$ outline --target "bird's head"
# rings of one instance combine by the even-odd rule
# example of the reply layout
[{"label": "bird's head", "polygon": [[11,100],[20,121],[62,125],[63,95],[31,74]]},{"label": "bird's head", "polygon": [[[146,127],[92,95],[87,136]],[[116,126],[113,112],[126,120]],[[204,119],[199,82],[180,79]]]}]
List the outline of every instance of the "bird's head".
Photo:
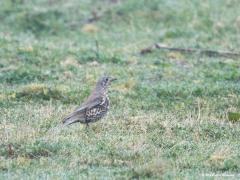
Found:
[{"label": "bird's head", "polygon": [[107,89],[107,88],[111,83],[111,82],[116,80],[117,79],[112,77],[106,76],[104,76],[100,78],[97,83],[97,87],[98,87],[102,89]]}]

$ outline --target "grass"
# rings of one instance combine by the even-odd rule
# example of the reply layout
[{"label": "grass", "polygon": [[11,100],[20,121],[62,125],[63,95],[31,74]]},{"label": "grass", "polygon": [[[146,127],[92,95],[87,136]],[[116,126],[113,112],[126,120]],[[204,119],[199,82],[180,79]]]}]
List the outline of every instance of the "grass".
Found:
[{"label": "grass", "polygon": [[[223,58],[192,55],[158,50],[146,55],[138,54],[142,49],[156,42],[167,44],[176,47],[188,47],[238,51],[240,43],[240,18],[237,14],[240,8],[238,0],[215,0],[211,1],[183,0],[155,0],[151,1],[143,0],[122,1],[118,0],[91,1],[77,0],[62,1],[50,0],[6,0],[0,2],[0,111],[0,179],[41,179],[45,178],[70,179],[88,178],[93,179],[174,179],[215,178],[203,175],[212,174],[229,175],[239,178],[240,160],[239,148],[240,123],[228,121],[227,112],[240,112],[240,59],[235,60]],[[110,90],[111,108],[106,118],[92,125],[90,132],[86,132],[84,125],[76,124],[62,130],[56,128],[63,117],[79,105],[90,92],[97,78],[105,73],[118,78],[118,82],[114,83]]]}]

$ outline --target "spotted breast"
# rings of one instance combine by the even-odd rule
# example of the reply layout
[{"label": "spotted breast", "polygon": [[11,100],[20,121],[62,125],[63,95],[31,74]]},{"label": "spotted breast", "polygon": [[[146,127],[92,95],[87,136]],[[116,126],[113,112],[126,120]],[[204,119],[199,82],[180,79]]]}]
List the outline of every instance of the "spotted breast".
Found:
[{"label": "spotted breast", "polygon": [[109,100],[107,96],[105,97],[104,97],[101,103],[95,106],[90,109],[87,109],[86,111],[86,115],[85,119],[86,123],[93,122],[95,122],[103,117],[107,112],[109,108]]}]

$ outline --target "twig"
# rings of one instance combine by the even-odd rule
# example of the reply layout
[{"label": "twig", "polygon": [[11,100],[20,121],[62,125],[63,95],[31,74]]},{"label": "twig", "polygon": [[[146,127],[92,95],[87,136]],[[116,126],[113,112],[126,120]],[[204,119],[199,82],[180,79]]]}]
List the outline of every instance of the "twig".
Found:
[{"label": "twig", "polygon": [[12,157],[14,154],[13,148],[12,144],[8,144],[7,147],[7,153],[8,157]]},{"label": "twig", "polygon": [[99,61],[100,56],[99,55],[99,45],[98,40],[95,40],[96,51],[95,52],[97,61],[98,59]]},{"label": "twig", "polygon": [[191,53],[191,54],[195,53],[199,53],[201,55],[205,55],[211,57],[222,57],[235,59],[240,57],[240,53],[235,52],[223,51],[218,51],[206,49],[202,49],[186,48],[182,48],[170,47],[163,44],[156,43],[154,45],[147,48],[141,50],[140,53],[143,54],[150,53],[155,49],[159,49],[172,51],[176,51],[184,53]]},{"label": "twig", "polygon": [[105,13],[106,12],[102,12],[100,15],[100,13],[96,11],[92,11],[91,14],[92,16],[91,17],[87,19],[87,22],[91,23],[95,21],[98,21]]}]

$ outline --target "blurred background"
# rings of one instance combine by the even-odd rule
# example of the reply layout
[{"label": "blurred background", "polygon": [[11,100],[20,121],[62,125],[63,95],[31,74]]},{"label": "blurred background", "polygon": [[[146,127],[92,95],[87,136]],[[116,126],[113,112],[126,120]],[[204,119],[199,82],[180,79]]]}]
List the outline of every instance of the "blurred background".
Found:
[{"label": "blurred background", "polygon": [[[19,178],[30,177],[34,179],[37,177],[108,178],[120,177],[133,178],[185,177],[189,178],[199,176],[204,172],[238,174],[240,169],[239,160],[239,143],[240,129],[238,121],[240,117],[240,61],[239,57],[232,58],[219,56],[211,57],[197,53],[187,53],[150,48],[157,42],[170,47],[204,49],[223,51],[239,52],[240,42],[240,4],[237,0],[100,0],[0,0],[0,139],[0,178],[12,177]],[[86,135],[81,125],[73,126],[56,135],[51,135],[45,140],[46,133],[60,122],[62,117],[79,105],[90,92],[98,78],[105,74],[111,75],[119,79],[110,89],[111,109],[107,118],[93,125],[93,135]],[[229,118],[229,112],[234,114],[234,118]]]}]

